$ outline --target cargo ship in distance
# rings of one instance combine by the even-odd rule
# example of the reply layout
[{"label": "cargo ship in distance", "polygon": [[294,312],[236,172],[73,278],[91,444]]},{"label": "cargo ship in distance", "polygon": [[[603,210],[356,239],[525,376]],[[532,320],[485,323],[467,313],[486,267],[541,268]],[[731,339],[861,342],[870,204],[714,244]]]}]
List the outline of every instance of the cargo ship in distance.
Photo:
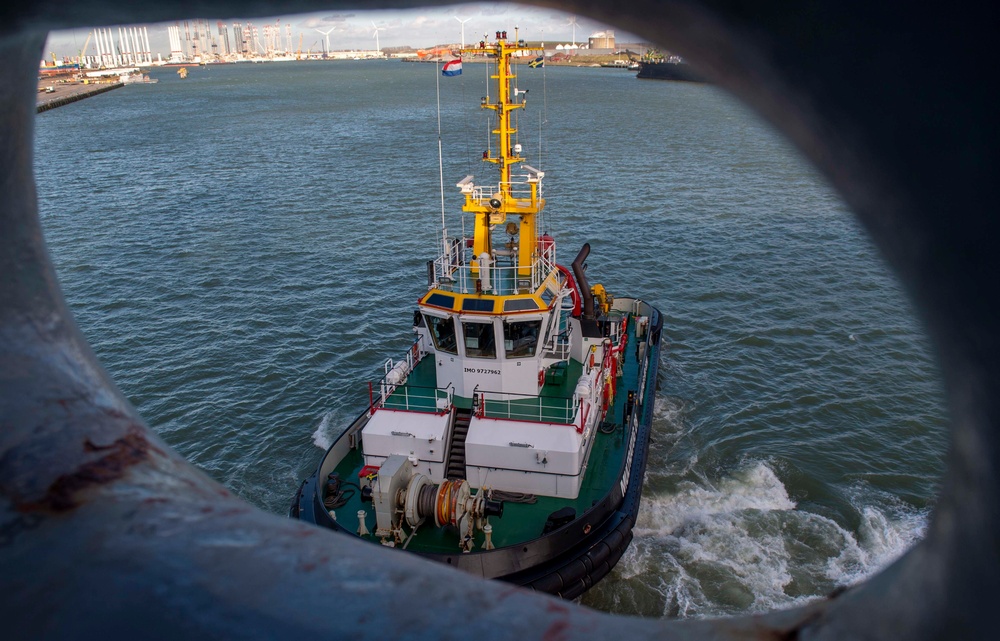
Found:
[{"label": "cargo ship in distance", "polygon": [[[534,49],[498,30],[496,38],[462,50],[490,60],[490,95],[476,102],[491,118],[492,143],[481,159],[492,176],[479,183],[470,174],[456,184],[464,200],[462,211],[473,218],[471,235],[450,236],[443,217],[436,258],[428,263],[426,286],[422,284],[411,327],[415,340],[403,355],[386,361],[377,379],[368,384],[367,404],[320,458],[314,472],[299,485],[288,516],[390,548],[387,554],[415,554],[486,579],[498,580],[571,599],[582,594],[610,572],[630,543],[639,509],[655,399],[663,317],[653,305],[639,298],[612,294],[585,270],[591,246],[584,244],[568,267],[557,260],[557,241],[542,230],[544,172],[525,163],[512,115],[526,107],[526,91],[519,88],[511,59],[533,54]],[[460,74],[461,58],[445,63],[442,73]]]}]

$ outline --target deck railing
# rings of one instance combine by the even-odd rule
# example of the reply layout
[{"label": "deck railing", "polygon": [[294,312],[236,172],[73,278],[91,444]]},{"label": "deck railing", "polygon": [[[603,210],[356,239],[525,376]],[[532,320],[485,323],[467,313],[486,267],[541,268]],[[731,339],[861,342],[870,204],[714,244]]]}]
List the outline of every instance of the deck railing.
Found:
[{"label": "deck railing", "polygon": [[454,389],[451,384],[446,388],[408,385],[405,380],[413,371],[424,355],[419,337],[407,351],[405,357],[396,362],[388,358],[383,367],[385,374],[377,383],[369,383],[369,414],[378,409],[385,409],[432,413],[444,413],[450,411],[453,403]]},{"label": "deck railing", "polygon": [[474,393],[475,414],[481,418],[488,418],[501,420],[522,421],[570,425],[575,423],[578,404],[573,397],[553,397],[497,392],[481,391],[477,389]]},{"label": "deck railing", "polygon": [[555,245],[538,243],[528,275],[520,273],[524,266],[513,264],[517,257],[497,256],[487,268],[481,266],[465,239],[453,239],[446,250],[433,262],[433,285],[439,288],[452,290],[462,294],[476,292],[488,284],[490,293],[498,295],[510,295],[530,290],[535,291],[549,274],[556,269]]},{"label": "deck railing", "polygon": [[404,385],[394,386],[393,391],[387,395],[382,396],[374,406],[374,409],[383,409],[429,413],[443,413],[450,411],[453,398],[453,391],[451,387],[443,389],[439,388]]},{"label": "deck railing", "polygon": [[512,174],[510,182],[502,182],[486,185],[475,185],[470,191],[474,200],[480,201],[487,200],[495,196],[505,193],[514,199],[527,203],[531,202],[533,184],[537,184],[538,198],[542,197],[541,180],[532,181],[532,173]]},{"label": "deck railing", "polygon": [[566,329],[558,333],[552,335],[544,347],[546,357],[558,360],[567,360],[570,355],[571,339],[573,325],[566,324]]}]

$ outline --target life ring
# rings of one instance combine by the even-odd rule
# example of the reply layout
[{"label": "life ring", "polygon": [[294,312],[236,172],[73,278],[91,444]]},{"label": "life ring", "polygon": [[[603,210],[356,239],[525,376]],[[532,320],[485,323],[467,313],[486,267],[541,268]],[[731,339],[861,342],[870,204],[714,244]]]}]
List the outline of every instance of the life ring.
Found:
[{"label": "life ring", "polygon": [[544,370],[539,370],[538,379],[538,384],[540,388],[544,386],[545,378],[545,370],[543,369]]}]

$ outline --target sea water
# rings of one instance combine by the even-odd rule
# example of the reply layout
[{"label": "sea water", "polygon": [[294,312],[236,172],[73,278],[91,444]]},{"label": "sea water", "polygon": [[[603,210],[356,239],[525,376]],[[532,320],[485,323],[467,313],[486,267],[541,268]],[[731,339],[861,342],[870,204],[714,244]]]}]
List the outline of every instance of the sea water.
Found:
[{"label": "sea water", "polygon": [[[618,69],[548,67],[520,72],[518,87],[529,90],[525,109],[514,112],[527,163],[546,172],[543,229],[557,238],[561,263],[569,263],[585,241],[592,245],[587,277],[616,293],[644,298],[662,310],[666,320],[647,474],[635,539],[616,569],[581,599],[591,608],[649,616],[703,617],[789,607],[862,580],[905,552],[925,531],[943,471],[946,423],[939,372],[914,308],[841,199],[791,145],[725,92],[711,85],[641,80]],[[182,80],[173,68],[152,69],[157,84],[126,86],[37,116],[35,166],[44,232],[69,306],[103,364],[152,429],[197,466],[254,505],[281,516],[325,448],[367,404],[367,382],[380,376],[386,358],[398,358],[413,339],[410,326],[416,300],[426,288],[426,262],[438,253],[442,215],[451,235],[472,231],[454,184],[470,173],[483,183],[496,179],[480,158],[490,147],[490,124],[477,107],[488,81],[485,65],[468,64],[462,77],[439,79],[435,65],[382,61],[348,61],[197,66]]]}]

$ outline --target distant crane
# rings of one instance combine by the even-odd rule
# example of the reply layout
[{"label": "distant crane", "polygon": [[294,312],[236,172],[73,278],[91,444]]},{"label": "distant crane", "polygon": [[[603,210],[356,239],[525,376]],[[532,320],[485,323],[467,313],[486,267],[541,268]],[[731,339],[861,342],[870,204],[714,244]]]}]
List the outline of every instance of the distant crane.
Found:
[{"label": "distant crane", "polygon": [[301,61],[302,57],[302,49],[303,39],[303,35],[300,31],[300,36],[299,40],[298,49],[296,55],[296,59]]},{"label": "distant crane", "polygon": [[317,28],[316,31],[324,35],[326,40],[325,41],[326,44],[325,55],[329,56],[330,52],[329,34],[336,29],[331,28],[325,32]]},{"label": "distant crane", "polygon": [[82,68],[86,54],[86,51],[92,36],[93,36],[94,32],[92,29],[88,34],[87,38],[84,45],[80,51],[77,62],[78,73],[82,72]]}]

